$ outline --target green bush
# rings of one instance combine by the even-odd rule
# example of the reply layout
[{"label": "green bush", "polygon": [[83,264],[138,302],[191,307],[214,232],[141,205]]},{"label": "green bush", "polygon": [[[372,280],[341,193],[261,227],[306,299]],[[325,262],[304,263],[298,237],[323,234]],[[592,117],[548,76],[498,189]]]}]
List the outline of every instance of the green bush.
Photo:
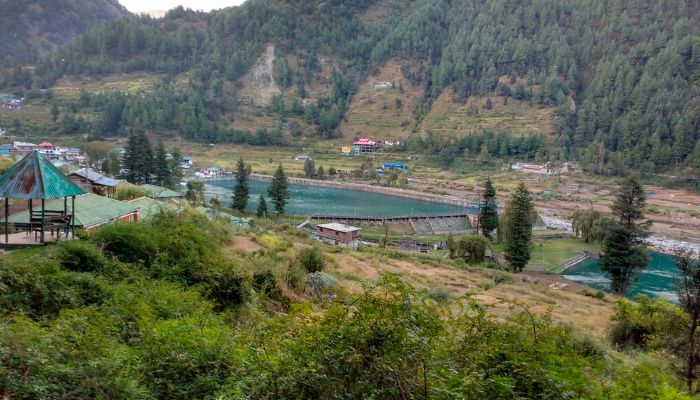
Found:
[{"label": "green bush", "polygon": [[314,246],[302,248],[298,253],[297,258],[298,263],[309,273],[320,272],[325,268],[325,260],[323,255],[319,248]]},{"label": "green bush", "polygon": [[73,240],[75,241],[64,241],[59,243],[57,247],[58,254],[58,258],[62,266],[68,270],[80,272],[89,272],[98,271],[102,269],[106,262],[105,258],[100,251],[98,251],[93,243]]},{"label": "green bush", "polygon": [[255,271],[253,275],[253,288],[257,291],[265,294],[271,297],[275,297],[279,294],[279,290],[276,276],[274,274],[271,270],[267,269],[263,269],[265,270]]},{"label": "green bush", "polygon": [[207,292],[210,298],[217,303],[219,309],[243,305],[250,300],[250,286],[248,278],[244,274],[233,267],[227,269],[223,269],[213,272],[208,272],[203,280]]},{"label": "green bush", "polygon": [[101,303],[107,297],[103,282],[92,274],[70,272],[62,271],[55,265],[28,264],[6,264],[0,265],[0,314],[23,314],[37,319],[45,317],[55,317],[63,309],[74,308]]},{"label": "green bush", "polygon": [[123,262],[132,263],[142,263],[149,268],[156,258],[158,251],[156,240],[158,232],[152,226],[144,224],[124,223],[116,223],[101,227],[91,238],[104,253],[115,257]]}]

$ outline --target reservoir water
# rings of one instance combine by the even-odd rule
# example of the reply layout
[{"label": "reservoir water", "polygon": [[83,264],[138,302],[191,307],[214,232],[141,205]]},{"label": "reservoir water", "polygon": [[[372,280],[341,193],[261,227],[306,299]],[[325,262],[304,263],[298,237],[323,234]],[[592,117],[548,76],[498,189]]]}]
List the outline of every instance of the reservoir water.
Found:
[{"label": "reservoir water", "polygon": [[[294,184],[289,184],[290,198],[285,210],[287,214],[296,215],[330,214],[354,216],[368,216],[387,217],[391,216],[428,214],[430,215],[466,212],[461,207],[401,197],[348,189],[326,188]],[[231,203],[234,181],[217,181],[209,182],[206,186],[206,197],[218,197],[224,204]],[[256,211],[260,194],[264,193],[271,211],[273,207],[266,192],[270,183],[262,181],[250,181],[250,199],[246,210]]]},{"label": "reservoir water", "polygon": [[[672,256],[660,253],[650,252],[651,259],[649,264],[639,276],[638,280],[632,283],[629,292],[626,297],[632,298],[640,293],[653,297],[661,296],[672,302],[677,302],[677,297],[674,287],[673,277],[680,275],[680,271],[676,266]],[[594,288],[609,291],[610,284],[610,280],[607,274],[599,270],[598,265],[598,260],[588,259],[573,266],[561,274],[565,278],[585,284]]]}]

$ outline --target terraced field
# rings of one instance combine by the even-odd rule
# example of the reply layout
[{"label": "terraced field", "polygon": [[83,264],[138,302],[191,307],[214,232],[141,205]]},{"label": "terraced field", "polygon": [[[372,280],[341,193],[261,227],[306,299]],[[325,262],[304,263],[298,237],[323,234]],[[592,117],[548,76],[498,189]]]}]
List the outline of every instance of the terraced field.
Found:
[{"label": "terraced field", "polygon": [[[549,133],[553,132],[552,117],[553,108],[539,108],[531,106],[528,101],[519,101],[512,98],[507,98],[507,104],[504,104],[505,97],[501,96],[491,96],[492,109],[485,109],[487,98],[472,96],[463,104],[454,102],[454,92],[448,88],[433,104],[430,112],[419,126],[420,132],[430,132],[437,136],[448,136],[462,134],[476,129],[489,128],[497,130],[503,130],[516,134]],[[471,107],[476,113],[470,111]]]}]

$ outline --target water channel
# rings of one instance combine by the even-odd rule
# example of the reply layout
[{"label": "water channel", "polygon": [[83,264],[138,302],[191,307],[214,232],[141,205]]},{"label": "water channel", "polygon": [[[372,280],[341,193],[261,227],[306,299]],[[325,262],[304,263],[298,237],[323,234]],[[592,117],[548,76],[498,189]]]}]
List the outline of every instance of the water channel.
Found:
[{"label": "water channel", "polygon": [[[651,259],[649,264],[640,275],[638,279],[630,286],[630,290],[626,297],[632,298],[638,294],[645,294],[651,297],[661,296],[672,302],[677,302],[677,296],[674,289],[674,284],[673,277],[679,275],[680,271],[676,266],[672,256],[660,253],[652,252],[650,255]],[[609,291],[610,283],[609,277],[598,269],[598,260],[592,259],[587,259],[580,263],[573,266],[561,274],[565,278],[585,284],[594,288]]]},{"label": "water channel", "polygon": [[[431,215],[466,212],[462,207],[414,199],[349,189],[327,188],[294,184],[289,184],[290,199],[286,209],[287,214],[296,215],[331,214],[353,216],[369,216],[384,217],[404,215]],[[233,180],[209,182],[206,186],[206,196],[211,197],[216,196],[225,203],[231,203]],[[257,208],[260,194],[265,193],[269,209],[273,209],[266,192],[270,182],[252,180],[250,184],[250,199],[247,209],[254,212]]]}]

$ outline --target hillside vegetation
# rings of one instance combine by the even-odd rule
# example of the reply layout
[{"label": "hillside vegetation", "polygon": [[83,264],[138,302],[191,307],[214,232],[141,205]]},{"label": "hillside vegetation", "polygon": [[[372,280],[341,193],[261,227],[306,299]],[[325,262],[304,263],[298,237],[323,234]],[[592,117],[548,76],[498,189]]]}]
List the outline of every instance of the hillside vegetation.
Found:
[{"label": "hillside vegetation", "polygon": [[[175,8],[162,19],[131,17],[114,21],[93,30],[45,58],[33,74],[25,71],[6,74],[4,86],[22,92],[51,87],[62,78],[83,79],[144,72],[163,76],[156,88],[138,96],[114,91],[95,102],[88,96],[81,104],[63,103],[75,120],[87,108],[84,125],[72,125],[73,130],[105,136],[126,134],[130,129],[146,129],[203,141],[280,145],[300,136],[312,140],[370,134],[379,138],[433,133],[448,141],[471,134],[520,136],[533,134],[546,136],[536,150],[542,161],[578,160],[586,169],[603,174],[626,174],[633,169],[649,172],[685,167],[691,172],[700,167],[700,85],[700,28],[698,3],[680,0],[620,2],[585,0],[522,2],[471,0],[431,0],[295,1],[251,0],[240,6],[205,14]],[[385,93],[373,93],[375,82],[390,77],[396,85]],[[478,152],[501,155],[501,149],[479,147]],[[158,119],[147,117],[154,112],[163,113]],[[2,122],[12,126],[10,116]],[[15,133],[24,132],[15,124]]]},{"label": "hillside vegetation", "polygon": [[[81,240],[4,255],[0,263],[0,309],[4,322],[0,330],[0,392],[14,399],[55,398],[162,399],[218,398],[223,399],[451,398],[484,399],[536,398],[685,399],[681,385],[662,356],[647,350],[617,351],[603,340],[553,318],[546,309],[534,314],[526,303],[533,292],[523,284],[508,286],[512,278],[508,273],[398,252],[371,250],[351,254],[337,248],[314,249],[307,238],[283,225],[258,229],[254,233],[232,237],[226,223],[212,222],[194,211],[181,217],[161,213],[149,223],[108,225]],[[444,286],[424,287],[431,279],[458,280],[462,294],[491,299],[503,307],[498,317],[474,297],[455,298]],[[573,296],[602,313],[611,311],[608,302],[571,293],[539,294],[532,301],[554,305]],[[314,269],[327,267],[328,273],[307,274],[309,266],[303,254],[314,254]],[[568,314],[578,322],[587,319],[586,312],[580,309]]]},{"label": "hillside vegetation", "polygon": [[19,1],[11,0],[0,0],[0,24],[3,28],[3,38],[0,42],[0,54],[6,64],[14,63],[18,64],[35,62],[52,50],[66,43],[71,39],[85,32],[94,26],[103,22],[125,16],[129,14],[116,0],[26,0]]}]

